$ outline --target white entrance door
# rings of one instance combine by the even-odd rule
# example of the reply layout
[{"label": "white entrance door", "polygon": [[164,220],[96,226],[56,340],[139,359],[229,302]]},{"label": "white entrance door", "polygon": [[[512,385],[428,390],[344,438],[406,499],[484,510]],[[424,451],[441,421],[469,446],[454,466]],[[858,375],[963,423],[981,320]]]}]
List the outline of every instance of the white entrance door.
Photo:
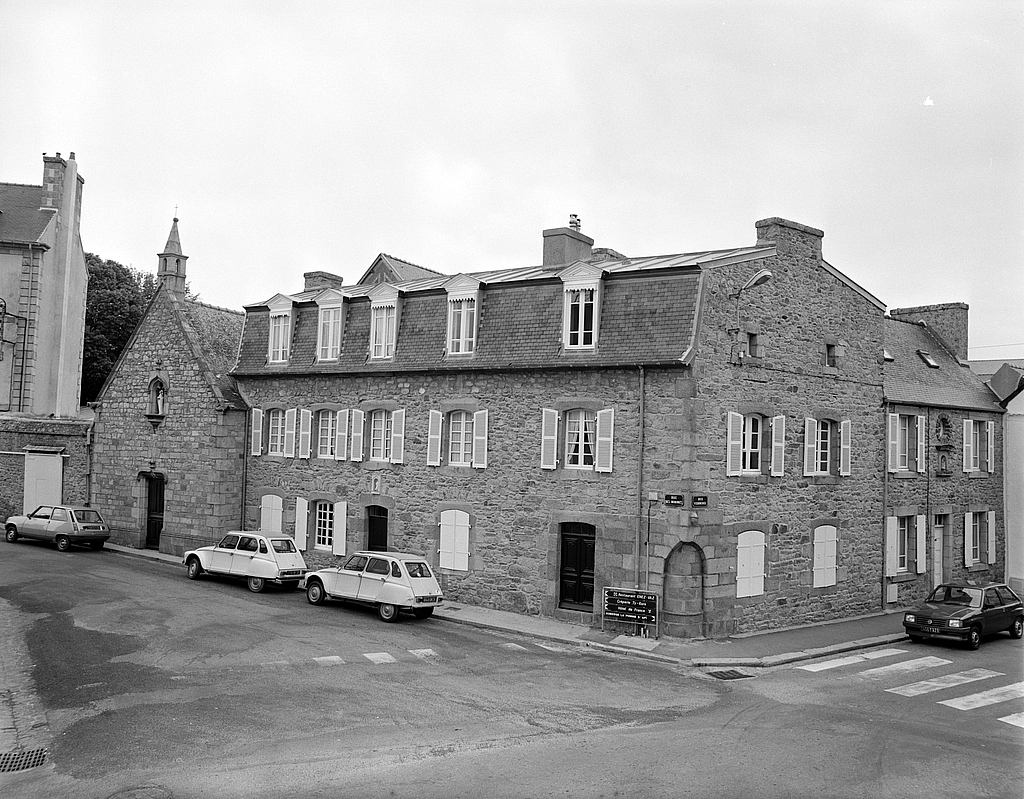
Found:
[{"label": "white entrance door", "polygon": [[61,454],[39,453],[28,452],[25,457],[23,504],[24,513],[27,514],[40,505],[58,505],[62,503],[63,495],[63,459]]}]

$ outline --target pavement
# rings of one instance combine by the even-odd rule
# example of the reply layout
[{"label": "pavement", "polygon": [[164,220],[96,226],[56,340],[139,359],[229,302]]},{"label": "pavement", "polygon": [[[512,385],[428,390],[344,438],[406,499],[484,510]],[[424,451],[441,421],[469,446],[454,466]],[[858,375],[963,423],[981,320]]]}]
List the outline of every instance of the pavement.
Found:
[{"label": "pavement", "polygon": [[[770,667],[908,640],[902,626],[902,611],[867,615],[836,621],[732,636],[724,639],[689,639],[622,634],[570,623],[548,617],[524,615],[450,601],[435,610],[434,619],[556,642],[581,646],[682,666],[725,669]],[[138,549],[107,543],[104,548],[116,554],[166,562],[184,569],[180,557],[149,550]]]}]

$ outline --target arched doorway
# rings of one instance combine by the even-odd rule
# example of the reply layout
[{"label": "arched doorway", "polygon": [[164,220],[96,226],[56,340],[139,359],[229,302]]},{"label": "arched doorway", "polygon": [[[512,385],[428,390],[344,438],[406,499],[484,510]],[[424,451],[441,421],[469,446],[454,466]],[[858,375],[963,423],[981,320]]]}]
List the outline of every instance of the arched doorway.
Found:
[{"label": "arched doorway", "polygon": [[705,638],[704,605],[704,589],[705,559],[701,548],[691,542],[683,542],[670,553],[665,565],[663,607],[663,623],[666,634],[677,637]]},{"label": "arched doorway", "polygon": [[367,550],[372,551],[384,552],[388,551],[388,521],[389,513],[386,507],[371,505],[366,508],[367,518]]}]

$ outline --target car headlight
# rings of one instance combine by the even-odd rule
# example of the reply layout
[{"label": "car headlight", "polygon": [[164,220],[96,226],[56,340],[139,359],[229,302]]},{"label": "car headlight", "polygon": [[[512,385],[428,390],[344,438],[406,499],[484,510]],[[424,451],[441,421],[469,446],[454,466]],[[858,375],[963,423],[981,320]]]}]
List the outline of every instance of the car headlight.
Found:
[{"label": "car headlight", "polygon": [[961,628],[962,624],[961,620],[957,619],[952,619],[948,621],[948,626],[952,628]]},{"label": "car headlight", "polygon": [[915,614],[911,613],[906,613],[904,620],[905,622],[914,623],[916,622],[916,618]]}]

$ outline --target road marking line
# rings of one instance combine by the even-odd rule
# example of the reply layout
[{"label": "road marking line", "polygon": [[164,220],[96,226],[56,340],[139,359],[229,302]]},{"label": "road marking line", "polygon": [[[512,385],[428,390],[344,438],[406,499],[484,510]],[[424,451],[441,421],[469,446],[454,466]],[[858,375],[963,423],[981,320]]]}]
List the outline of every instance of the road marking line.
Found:
[{"label": "road marking line", "polygon": [[340,665],[346,662],[339,656],[323,656],[314,658],[313,659],[317,664],[327,666]]},{"label": "road marking line", "polygon": [[834,659],[795,667],[796,668],[813,672],[821,671],[862,662],[869,659],[875,659],[893,656],[906,653],[906,650],[896,649],[883,649]]},{"label": "road marking line", "polygon": [[385,652],[380,652],[376,653],[364,653],[363,656],[372,662],[378,665],[391,663],[395,663],[398,661],[393,656]]},{"label": "road marking line", "polygon": [[554,652],[559,653],[563,653],[567,651],[565,648],[559,646],[548,644],[541,643],[537,643],[537,646],[543,649]]},{"label": "road marking line", "polygon": [[980,668],[946,675],[930,680],[922,681],[886,690],[891,693],[911,697],[992,677],[1005,676],[1005,674]]},{"label": "road marking line", "polygon": [[959,698],[942,701],[938,703],[960,710],[967,710],[1024,697],[1024,681]]},{"label": "road marking line", "polygon": [[999,718],[999,721],[1008,723],[1020,727],[1024,728],[1024,712],[1022,712]]},{"label": "road marking line", "polygon": [[858,672],[858,674],[870,678],[879,678],[906,673],[948,664],[952,661],[930,656],[879,667]]},{"label": "road marking line", "polygon": [[521,651],[527,651],[526,647],[524,647],[514,643],[504,643],[499,646],[510,649]]},{"label": "road marking line", "polygon": [[434,650],[427,648],[429,649],[422,649],[408,650],[409,653],[422,660],[435,659],[440,657]]}]

